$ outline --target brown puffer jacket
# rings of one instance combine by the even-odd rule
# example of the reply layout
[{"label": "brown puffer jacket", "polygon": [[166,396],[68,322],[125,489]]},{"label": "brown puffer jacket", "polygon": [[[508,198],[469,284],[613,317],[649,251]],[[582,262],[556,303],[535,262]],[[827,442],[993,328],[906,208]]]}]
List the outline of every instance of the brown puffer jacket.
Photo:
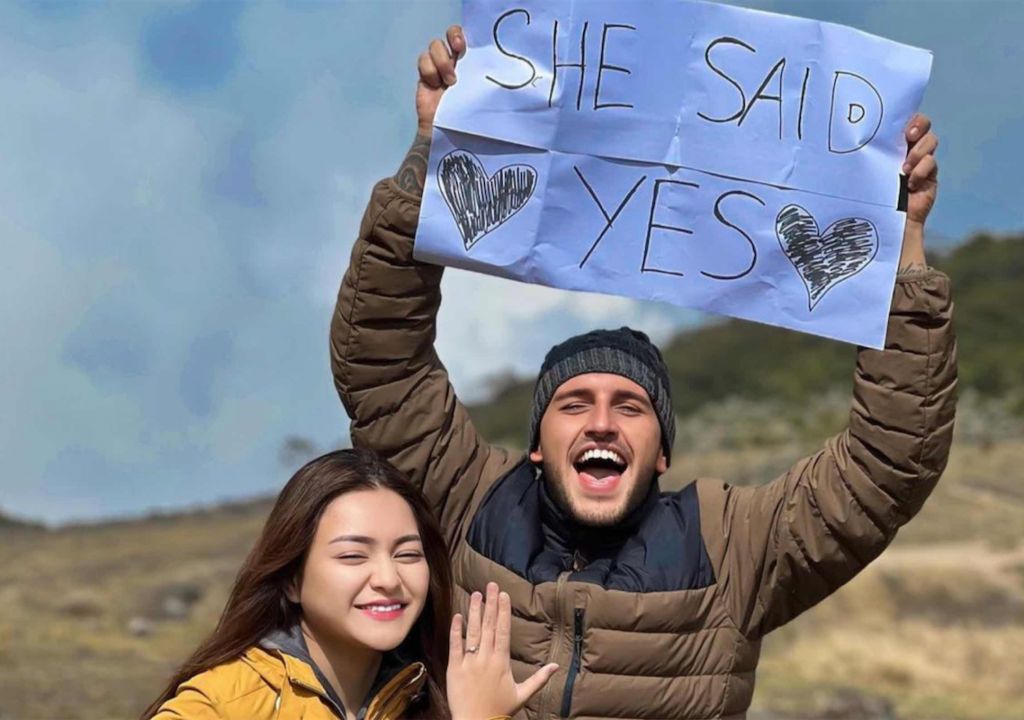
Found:
[{"label": "brown puffer jacket", "polygon": [[416,262],[411,255],[420,202],[387,179],[375,187],[338,298],[331,331],[331,357],[336,386],[350,417],[353,443],[379,451],[423,487],[450,541],[459,605],[492,579],[510,593],[513,606],[513,668],[518,680],[544,662],[559,662],[560,670],[524,711],[526,718],[743,718],[751,702],[761,637],[811,607],[849,580],[888,545],[899,527],[918,511],[945,467],[953,428],[956,369],[948,278],[932,270],[900,279],[895,288],[885,351],[859,349],[849,427],[776,480],[760,487],[733,487],[718,480],[701,479],[678,492],[649,498],[646,515],[619,550],[592,566],[569,563],[560,572],[540,563],[542,484],[523,456],[490,445],[476,432],[433,348],[442,268]]}]

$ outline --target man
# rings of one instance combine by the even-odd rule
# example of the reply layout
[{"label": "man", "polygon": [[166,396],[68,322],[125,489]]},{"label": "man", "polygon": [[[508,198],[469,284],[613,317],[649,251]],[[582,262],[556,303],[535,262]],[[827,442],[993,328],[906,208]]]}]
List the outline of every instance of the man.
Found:
[{"label": "man", "polygon": [[956,371],[948,278],[925,265],[922,227],[937,193],[936,139],[927,118],[917,115],[907,128],[909,201],[905,236],[884,351],[858,349],[849,427],[773,482],[759,487],[732,487],[720,481],[698,480],[676,493],[660,494],[657,479],[670,463],[674,432],[668,374],[658,351],[642,334],[625,329],[596,332],[570,339],[550,350],[537,379],[526,457],[493,447],[477,434],[433,348],[442,268],[416,262],[412,253],[434,112],[444,88],[455,81],[455,61],[466,45],[457,25],[420,57],[416,104],[420,131],[400,171],[375,187],[340,292],[330,335],[335,383],[350,417],[353,443],[376,449],[418,482],[437,511],[449,539],[460,604],[479,614],[481,591],[493,580],[510,594],[513,611],[513,670],[520,680],[544,663],[557,662],[560,670],[524,709],[525,717],[680,718],[743,718],[750,703],[762,637],[829,595],[879,554],[920,507],[944,469],[952,433]]}]

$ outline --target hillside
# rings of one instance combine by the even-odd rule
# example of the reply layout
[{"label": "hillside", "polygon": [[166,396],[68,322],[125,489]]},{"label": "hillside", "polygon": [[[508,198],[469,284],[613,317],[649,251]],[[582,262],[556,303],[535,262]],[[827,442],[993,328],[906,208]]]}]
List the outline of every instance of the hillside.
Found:
[{"label": "hillside", "polygon": [[[851,346],[786,330],[738,320],[724,320],[680,334],[662,346],[670,372],[677,415],[687,416],[707,405],[731,397],[775,402],[786,408],[798,409],[806,399],[849,387],[854,351]],[[1001,239],[979,234],[947,255],[933,259],[933,264],[950,275],[953,282],[959,347],[961,387],[989,398],[1014,396],[1014,413],[1024,415],[1024,312],[1024,234]],[[491,400],[469,408],[482,433],[492,441],[521,446],[531,399],[533,377],[505,384]]]},{"label": "hillside", "polygon": [[9,515],[0,510],[0,531],[30,530],[42,527],[41,524],[29,521]]}]

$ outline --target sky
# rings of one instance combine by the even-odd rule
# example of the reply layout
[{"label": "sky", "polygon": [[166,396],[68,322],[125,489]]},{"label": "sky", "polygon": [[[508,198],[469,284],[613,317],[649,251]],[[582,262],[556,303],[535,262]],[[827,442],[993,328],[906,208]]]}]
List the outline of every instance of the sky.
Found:
[{"label": "sky", "polygon": [[[50,523],[101,519],[277,492],[296,467],[281,451],[287,437],[302,437],[324,450],[347,441],[347,420],[331,382],[326,339],[336,293],[372,183],[396,170],[415,132],[413,101],[416,56],[461,15],[458,1],[351,0],[336,2],[8,2],[0,4],[0,305],[0,511]],[[936,60],[923,107],[940,135],[941,190],[928,230],[937,238],[958,239],[981,229],[1001,233],[1024,230],[1018,164],[1024,156],[1023,2],[787,2],[763,0],[735,4],[841,23],[934,51]],[[532,287],[458,271],[446,272],[437,347],[461,396],[480,399],[493,379],[505,373],[533,374],[550,345],[575,332],[630,323],[661,339],[705,319],[696,313],[656,304]]]}]

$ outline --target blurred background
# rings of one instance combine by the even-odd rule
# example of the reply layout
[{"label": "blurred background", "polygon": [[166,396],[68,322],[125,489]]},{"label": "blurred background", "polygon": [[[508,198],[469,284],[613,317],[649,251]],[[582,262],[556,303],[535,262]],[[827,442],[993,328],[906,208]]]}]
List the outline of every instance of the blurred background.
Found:
[{"label": "blurred background", "polygon": [[[370,187],[397,168],[414,134],[415,59],[430,40],[460,18],[455,0],[300,2],[6,2],[0,13],[0,408],[0,720],[135,717],[216,620],[235,572],[269,509],[269,500],[304,460],[347,442],[347,421],[330,380],[326,337],[335,295]],[[1024,718],[1024,314],[1024,215],[1020,164],[1024,156],[1024,2],[750,2],[740,5],[838,22],[934,51],[935,61],[923,108],[940,134],[941,188],[928,228],[929,259],[954,277],[962,377],[956,441],[947,474],[925,509],[882,558],[834,598],[767,639],[751,718]],[[584,329],[632,324],[662,342],[673,377],[680,429],[668,488],[707,474],[738,483],[765,482],[844,426],[854,357],[850,346],[650,303],[555,291],[449,270],[439,326],[438,350],[484,433],[493,441],[522,445],[532,377],[549,345]]]}]

